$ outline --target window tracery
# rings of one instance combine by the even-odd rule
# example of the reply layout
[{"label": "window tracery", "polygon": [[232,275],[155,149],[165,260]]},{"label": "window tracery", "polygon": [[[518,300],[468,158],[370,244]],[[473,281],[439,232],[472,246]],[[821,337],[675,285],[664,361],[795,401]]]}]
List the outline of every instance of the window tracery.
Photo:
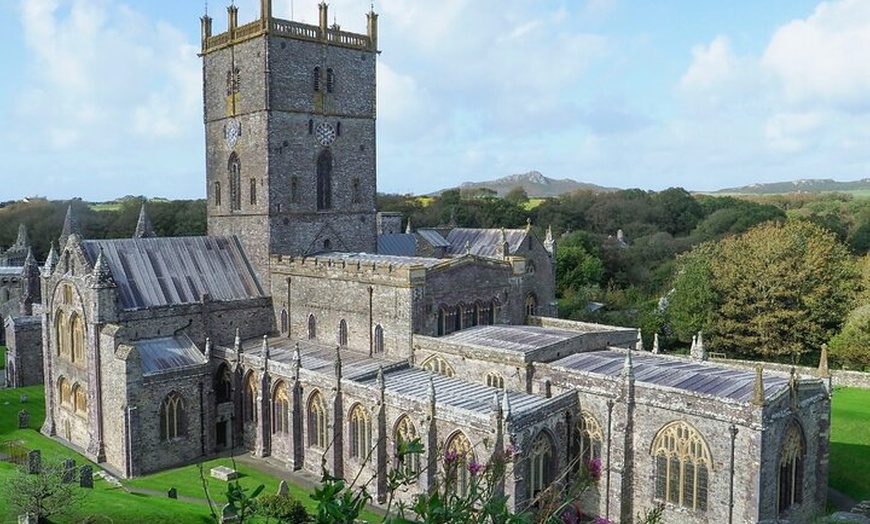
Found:
[{"label": "window tracery", "polygon": [[780,512],[787,511],[791,506],[802,503],[805,454],[803,434],[798,424],[793,422],[785,434],[780,452],[778,479],[778,508]]},{"label": "window tracery", "polygon": [[424,361],[421,366],[422,368],[443,376],[453,377],[455,373],[453,369],[448,362],[438,355],[433,355]]},{"label": "window tracery", "polygon": [[325,401],[319,391],[314,391],[309,398],[307,413],[308,431],[308,440],[309,446],[321,448],[325,448],[329,442],[326,415],[327,411]]},{"label": "window tracery", "polygon": [[371,448],[371,420],[361,404],[356,404],[351,410],[349,418],[350,420],[350,456],[354,458],[366,458]]},{"label": "window tracery", "polygon": [[655,497],[669,503],[700,511],[707,511],[709,473],[712,465],[709,448],[701,435],[694,427],[683,421],[677,421],[664,426],[655,437],[652,447],[652,454],[655,460]]}]

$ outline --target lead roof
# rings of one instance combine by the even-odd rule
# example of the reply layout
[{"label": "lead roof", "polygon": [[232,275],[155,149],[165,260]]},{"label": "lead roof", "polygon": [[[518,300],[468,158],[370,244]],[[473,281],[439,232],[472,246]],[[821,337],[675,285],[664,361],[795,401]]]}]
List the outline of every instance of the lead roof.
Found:
[{"label": "lead roof", "polygon": [[134,343],[137,349],[141,359],[143,375],[147,376],[206,364],[206,359],[190,338],[185,335],[141,340]]}]

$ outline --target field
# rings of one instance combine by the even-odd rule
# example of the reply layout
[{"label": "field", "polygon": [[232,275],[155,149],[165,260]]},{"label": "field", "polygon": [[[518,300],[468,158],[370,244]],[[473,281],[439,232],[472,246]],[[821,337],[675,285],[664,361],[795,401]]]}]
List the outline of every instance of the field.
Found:
[{"label": "field", "polygon": [[870,420],[870,389],[843,388],[835,391],[832,402],[830,474],[829,485],[858,501],[870,499],[870,430],[867,425]]}]

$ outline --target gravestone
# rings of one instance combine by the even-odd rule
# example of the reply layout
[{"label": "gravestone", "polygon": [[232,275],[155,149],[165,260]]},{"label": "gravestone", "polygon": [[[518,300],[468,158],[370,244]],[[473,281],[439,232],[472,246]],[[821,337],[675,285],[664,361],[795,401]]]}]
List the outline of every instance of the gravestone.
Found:
[{"label": "gravestone", "polygon": [[167,494],[168,498],[173,499],[177,499],[177,488],[173,487],[168,490]]},{"label": "gravestone", "polygon": [[30,450],[27,455],[27,470],[28,474],[36,474],[40,473],[41,469],[41,454],[40,450]]},{"label": "gravestone", "polygon": [[29,428],[29,414],[27,410],[21,410],[18,414],[18,429],[25,429]]},{"label": "gravestone", "polygon": [[227,523],[234,523],[239,521],[239,518],[237,514],[235,509],[229,504],[227,504],[222,507],[221,522],[222,524]]},{"label": "gravestone", "polygon": [[277,494],[281,496],[289,496],[289,490],[288,485],[285,480],[281,480],[281,481],[278,488]]},{"label": "gravestone", "polygon": [[63,461],[62,481],[65,485],[73,482],[75,478],[76,468],[76,462],[72,458],[68,458]]},{"label": "gravestone", "polygon": [[92,466],[86,465],[81,467],[80,474],[80,487],[85,488],[93,488],[93,475]]},{"label": "gravestone", "polygon": [[233,480],[238,478],[238,474],[236,470],[233,469],[226,466],[218,466],[210,469],[210,475],[214,478],[225,481]]}]

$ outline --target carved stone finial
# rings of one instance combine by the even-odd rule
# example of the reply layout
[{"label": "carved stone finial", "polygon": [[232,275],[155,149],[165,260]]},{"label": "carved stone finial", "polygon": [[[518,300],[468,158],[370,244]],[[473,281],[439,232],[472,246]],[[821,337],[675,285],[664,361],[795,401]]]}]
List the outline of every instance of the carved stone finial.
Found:
[{"label": "carved stone finial", "polygon": [[262,341],[261,351],[262,361],[262,369],[266,372],[268,369],[268,361],[270,357],[270,350],[268,342],[268,339],[266,335],[264,335]]},{"label": "carved stone finial", "polygon": [[412,228],[411,219],[409,218],[407,222],[406,227],[405,233],[408,234],[412,234],[413,232]]},{"label": "carved stone finial", "polygon": [[43,274],[46,276],[50,276],[56,266],[59,259],[58,255],[56,250],[54,240],[50,244],[50,250],[47,257],[43,270]]},{"label": "carved stone finial", "polygon": [[643,351],[644,347],[641,329],[637,329],[637,337],[635,346],[635,350],[638,351]]},{"label": "carved stone finial", "polygon": [[470,241],[466,240],[464,248],[465,250],[465,255],[469,255],[470,253],[471,246]]},{"label": "carved stone finial", "polygon": [[379,366],[378,371],[376,383],[379,392],[379,396],[382,401],[385,395],[385,381],[383,369],[383,366]]},{"label": "carved stone finial", "polygon": [[527,233],[531,230],[532,222],[530,217],[527,217],[526,226],[526,231]]},{"label": "carved stone finial", "polygon": [[548,226],[546,233],[545,239],[543,243],[545,249],[550,255],[554,255],[555,247],[555,241],[553,237],[552,231],[552,227]]},{"label": "carved stone finial", "polygon": [[830,378],[831,374],[829,370],[828,361],[828,348],[827,344],[822,344],[820,358],[818,367],[817,374],[820,378]]},{"label": "carved stone finial", "polygon": [[432,375],[430,375],[429,380],[429,389],[428,393],[430,405],[434,406],[436,402],[436,392],[434,384],[434,380]]},{"label": "carved stone finial", "polygon": [[511,407],[508,392],[504,391],[502,398],[502,409],[501,409],[504,420],[508,420],[511,416]]},{"label": "carved stone finial", "polygon": [[629,348],[626,352],[626,356],[624,361],[624,365],[622,374],[624,379],[633,380],[634,378],[633,362],[632,355],[632,350]]},{"label": "carved stone finial", "polygon": [[208,361],[211,357],[213,348],[212,342],[210,337],[206,337],[205,342],[205,356]]},{"label": "carved stone finial", "polygon": [[659,337],[660,336],[656,333],[655,332],[654,337],[652,352],[654,354],[660,354]]},{"label": "carved stone finial", "polygon": [[243,352],[241,337],[240,332],[240,328],[237,327],[235,332],[234,347],[235,351],[239,354]]},{"label": "carved stone finial", "polygon": [[101,246],[94,266],[92,276],[94,288],[111,288],[116,286],[111,270],[108,264],[105,260],[104,252]]},{"label": "carved stone finial", "polygon": [[761,364],[757,364],[755,369],[756,373],[754,387],[754,392],[753,399],[752,403],[758,406],[762,406],[766,404],[763,380],[763,369]]},{"label": "carved stone finial", "polygon": [[71,204],[68,207],[64,221],[62,231],[59,240],[59,245],[61,250],[63,249],[69,237],[74,234],[80,234],[79,225]]},{"label": "carved stone finial", "polygon": [[335,349],[334,362],[334,373],[337,382],[339,385],[342,377],[342,364],[340,352],[340,346],[336,345]]}]

